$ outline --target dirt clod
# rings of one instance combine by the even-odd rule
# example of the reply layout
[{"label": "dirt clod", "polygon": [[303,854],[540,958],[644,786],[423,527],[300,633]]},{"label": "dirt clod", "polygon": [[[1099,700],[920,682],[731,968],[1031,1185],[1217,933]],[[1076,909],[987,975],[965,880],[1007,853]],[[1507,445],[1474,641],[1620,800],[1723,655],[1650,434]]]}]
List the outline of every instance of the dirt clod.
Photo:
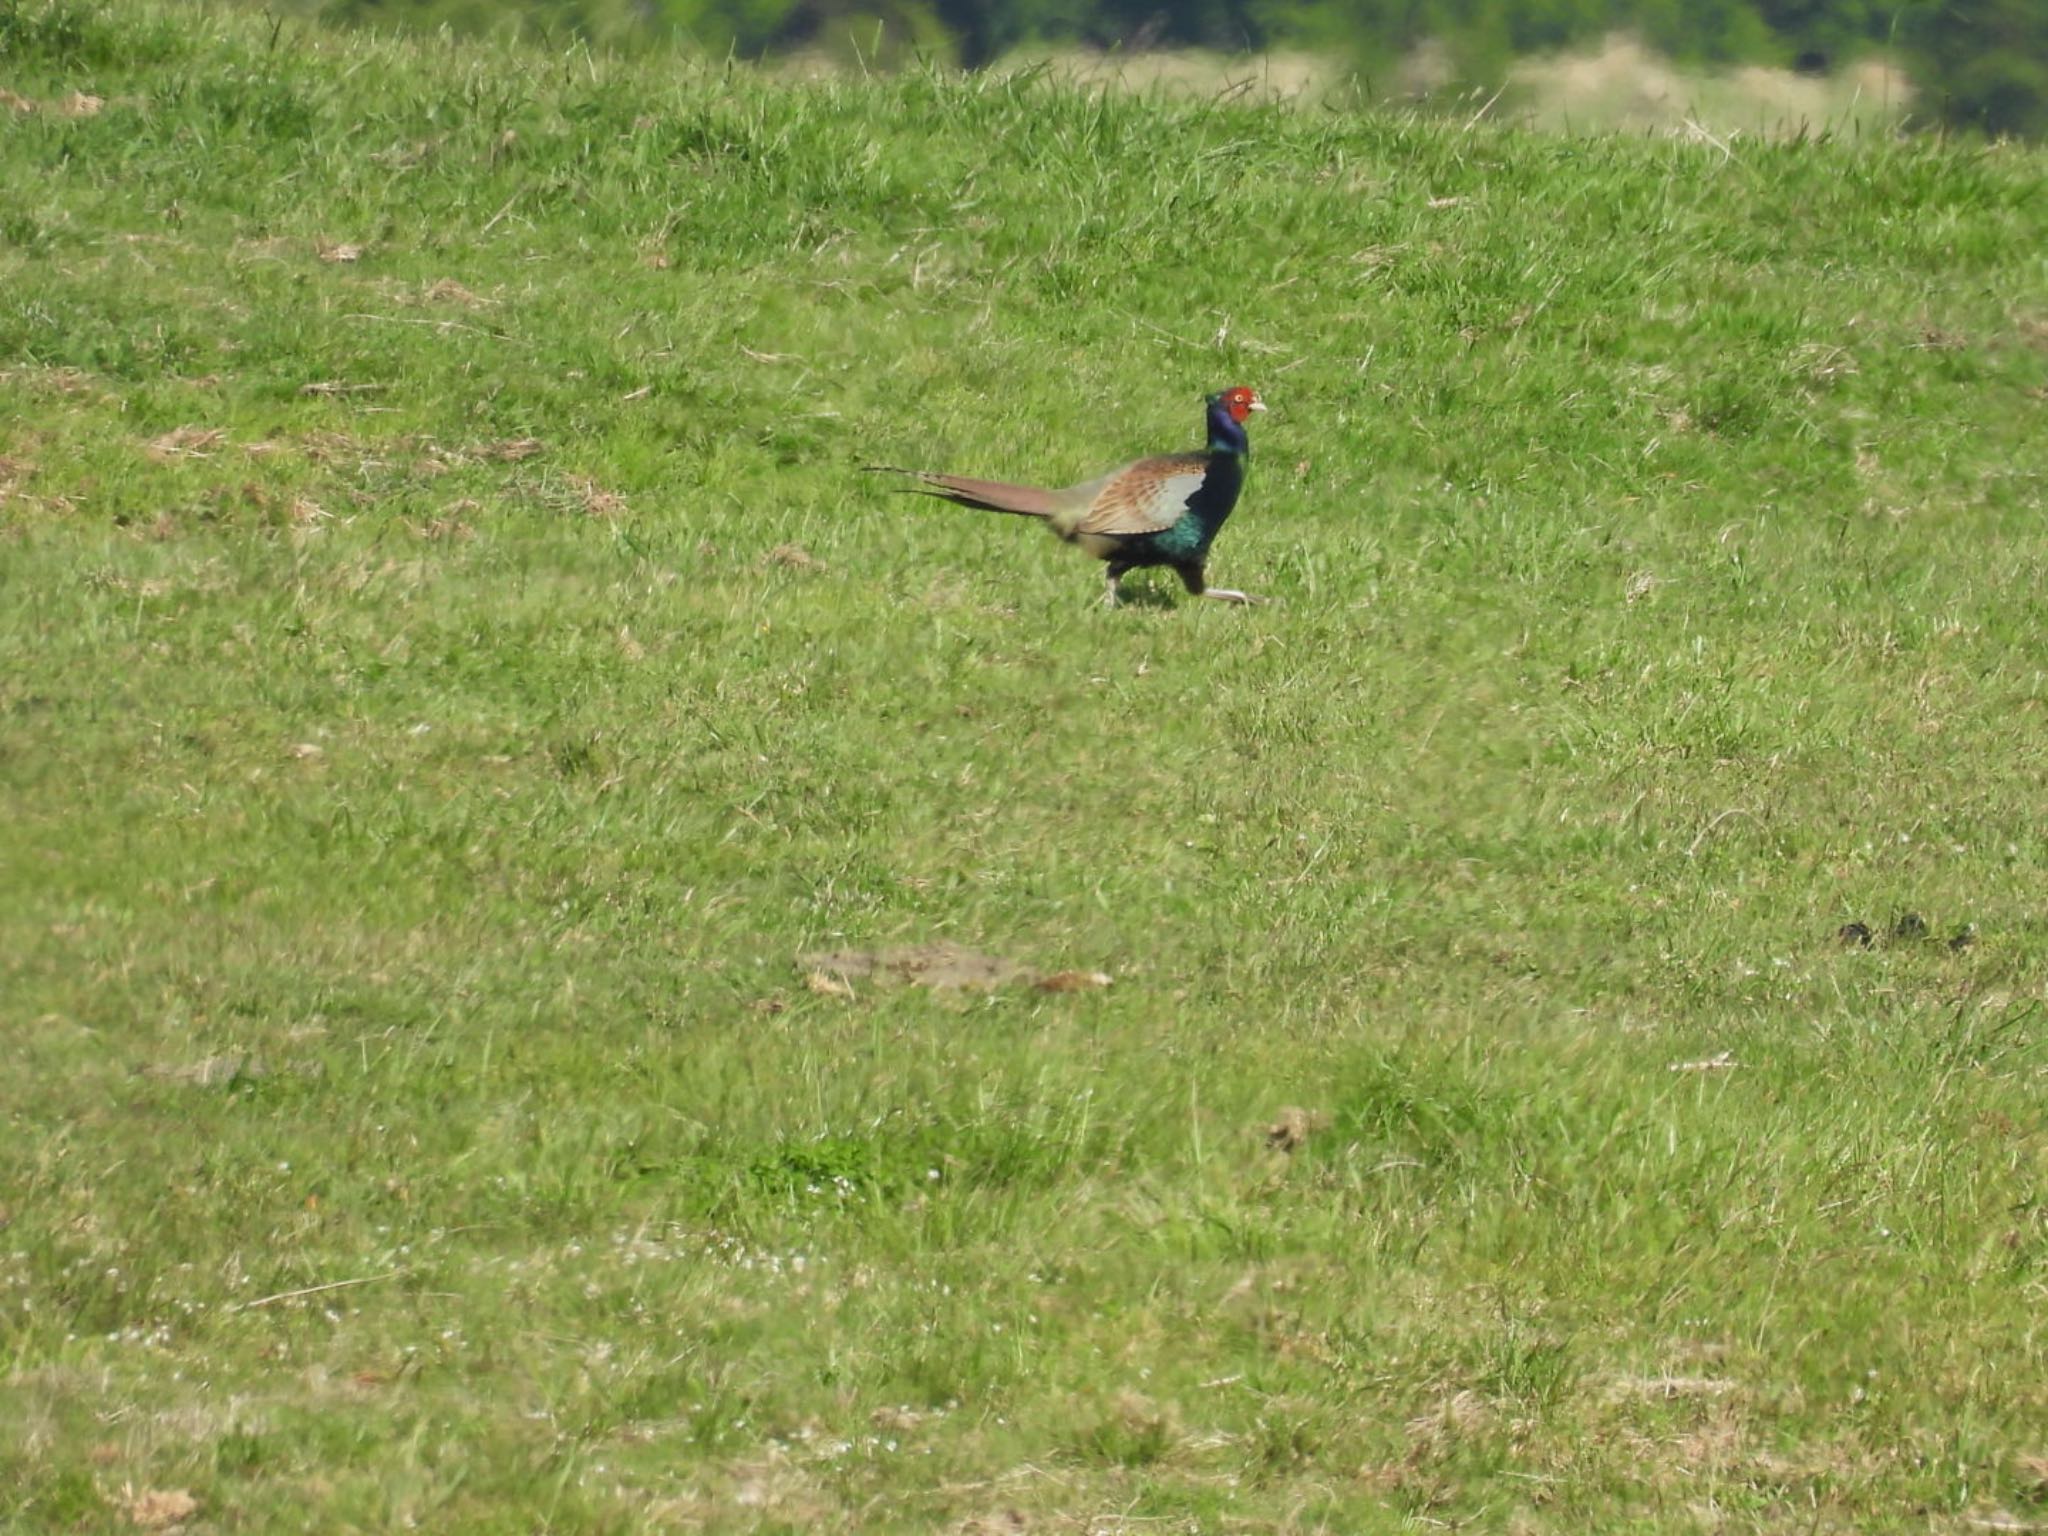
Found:
[{"label": "dirt clod", "polygon": [[1265,1130],[1264,1137],[1267,1147],[1290,1154],[1302,1146],[1314,1135],[1328,1127],[1329,1115],[1295,1106],[1288,1106],[1280,1110],[1274,1121]]},{"label": "dirt clod", "polygon": [[594,479],[582,476],[568,476],[567,483],[580,498],[584,515],[595,518],[612,518],[626,510],[627,503],[623,495],[606,488]]},{"label": "dirt clod", "polygon": [[2029,1501],[2037,1504],[2048,1503],[2048,1455],[2023,1454],[2016,1457],[2013,1464],[2014,1480]]},{"label": "dirt clod", "polygon": [[784,543],[774,547],[761,557],[761,566],[771,565],[809,572],[823,572],[829,567],[801,545],[794,543]]},{"label": "dirt clod", "polygon": [[1039,977],[1034,984],[1039,990],[1054,993],[1066,993],[1100,989],[1112,985],[1114,979],[1108,972],[1088,970],[1063,970]]},{"label": "dirt clod", "polygon": [[[1933,927],[1919,912],[1907,911],[1895,919],[1880,935],[1867,923],[1854,920],[1837,929],[1836,940],[1846,947],[1872,948],[1881,942],[1887,945],[1917,943],[1933,937]],[[1978,937],[1975,924],[1965,922],[1957,927],[1943,943],[1950,952],[1959,954],[1975,946]]]},{"label": "dirt clod", "polygon": [[423,301],[434,303],[450,303],[470,308],[486,307],[495,302],[477,294],[462,284],[452,279],[441,279],[422,291]]},{"label": "dirt clod", "polygon": [[1021,1510],[1007,1509],[998,1513],[971,1516],[952,1528],[953,1536],[1014,1536],[1029,1529],[1029,1522]]}]

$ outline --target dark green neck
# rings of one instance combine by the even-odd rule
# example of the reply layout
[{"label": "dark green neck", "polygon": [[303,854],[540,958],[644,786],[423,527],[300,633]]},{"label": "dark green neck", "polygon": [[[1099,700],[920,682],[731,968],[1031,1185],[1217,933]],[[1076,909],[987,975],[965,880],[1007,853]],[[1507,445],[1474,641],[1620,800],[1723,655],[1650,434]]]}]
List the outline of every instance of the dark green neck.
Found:
[{"label": "dark green neck", "polygon": [[1210,399],[1207,412],[1208,450],[1211,454],[1232,456],[1241,458],[1249,455],[1248,438],[1243,424],[1235,420],[1218,395]]}]

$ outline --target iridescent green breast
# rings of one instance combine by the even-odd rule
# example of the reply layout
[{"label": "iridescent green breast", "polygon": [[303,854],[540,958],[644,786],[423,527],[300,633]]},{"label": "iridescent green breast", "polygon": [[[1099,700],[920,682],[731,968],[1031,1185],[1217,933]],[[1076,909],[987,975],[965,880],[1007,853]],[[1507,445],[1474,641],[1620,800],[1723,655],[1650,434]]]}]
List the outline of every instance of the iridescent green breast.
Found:
[{"label": "iridescent green breast", "polygon": [[1188,500],[1186,513],[1171,526],[1134,543],[1132,554],[1144,550],[1143,564],[1202,564],[1214,539],[1233,510],[1243,486],[1246,466],[1244,457],[1230,453],[1213,454],[1201,485]]}]

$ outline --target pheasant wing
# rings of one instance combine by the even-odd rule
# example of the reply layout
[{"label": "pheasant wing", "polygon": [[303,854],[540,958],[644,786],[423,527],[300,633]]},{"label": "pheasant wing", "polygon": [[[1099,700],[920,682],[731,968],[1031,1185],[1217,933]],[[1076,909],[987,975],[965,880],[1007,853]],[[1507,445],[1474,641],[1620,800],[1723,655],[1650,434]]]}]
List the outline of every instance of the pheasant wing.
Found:
[{"label": "pheasant wing", "polygon": [[1107,476],[1093,488],[1093,494],[1080,511],[1069,535],[1137,536],[1169,529],[1186,514],[1190,499],[1201,489],[1208,471],[1208,458],[1201,453],[1147,457]]}]

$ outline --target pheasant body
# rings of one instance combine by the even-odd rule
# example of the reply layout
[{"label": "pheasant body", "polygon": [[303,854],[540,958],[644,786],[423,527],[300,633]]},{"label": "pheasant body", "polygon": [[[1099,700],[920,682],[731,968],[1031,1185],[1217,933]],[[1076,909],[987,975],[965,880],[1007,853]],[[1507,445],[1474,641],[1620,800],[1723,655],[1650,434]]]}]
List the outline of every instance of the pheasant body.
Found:
[{"label": "pheasant body", "polygon": [[1240,387],[1207,397],[1208,451],[1143,458],[1091,481],[1055,491],[927,471],[889,470],[911,476],[916,490],[970,507],[1046,519],[1056,535],[1107,563],[1106,604],[1116,605],[1121,578],[1134,568],[1165,567],[1174,571],[1192,594],[1239,602],[1257,601],[1241,592],[1207,587],[1206,565],[1210,547],[1237,503],[1245,478],[1250,450],[1244,424],[1251,412],[1266,409],[1254,391]]}]

